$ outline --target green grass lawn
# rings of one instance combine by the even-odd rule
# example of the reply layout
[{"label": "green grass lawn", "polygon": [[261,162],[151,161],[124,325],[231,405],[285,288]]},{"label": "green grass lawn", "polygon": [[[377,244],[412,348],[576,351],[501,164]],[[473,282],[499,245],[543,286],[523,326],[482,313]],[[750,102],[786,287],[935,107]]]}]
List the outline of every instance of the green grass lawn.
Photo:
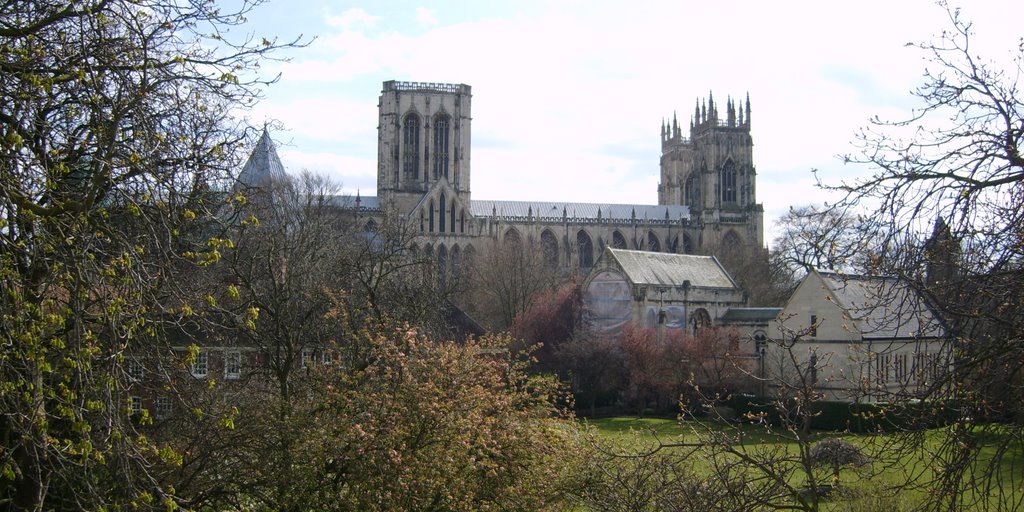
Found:
[{"label": "green grass lawn", "polygon": [[[841,471],[839,485],[846,493],[839,499],[831,499],[821,510],[868,512],[873,511],[897,512],[914,508],[930,499],[927,489],[920,485],[905,485],[906,483],[921,484],[938,476],[937,452],[949,429],[935,429],[924,433],[912,450],[904,449],[908,440],[905,436],[814,432],[811,443],[829,437],[840,437],[862,448],[874,461],[862,468],[846,468]],[[661,445],[697,443],[713,431],[727,435],[739,449],[756,457],[799,458],[800,448],[790,433],[770,431],[763,426],[684,422],[669,418],[614,417],[581,421],[589,427],[594,439],[609,452],[626,454],[651,452]],[[978,498],[974,506],[964,509],[1024,510],[1024,451],[1017,446],[1001,456],[997,471],[999,480],[995,487],[976,490],[968,499]],[[686,458],[686,467],[696,475],[712,477],[713,471],[706,452],[692,447],[664,449],[661,453],[674,453]],[[996,453],[996,441],[1002,440],[996,428],[979,437],[986,445],[975,463],[982,470]],[[797,487],[803,486],[807,478],[798,470],[787,475],[787,481]],[[831,483],[827,468],[817,478],[822,482]]]}]

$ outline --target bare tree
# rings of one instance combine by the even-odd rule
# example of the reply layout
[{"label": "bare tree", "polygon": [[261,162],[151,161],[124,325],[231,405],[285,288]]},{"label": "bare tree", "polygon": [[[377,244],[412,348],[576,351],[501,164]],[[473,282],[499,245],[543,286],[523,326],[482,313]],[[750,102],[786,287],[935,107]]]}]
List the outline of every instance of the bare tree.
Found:
[{"label": "bare tree", "polygon": [[877,237],[878,226],[867,218],[839,208],[809,205],[801,207],[792,207],[778,222],[780,232],[775,242],[775,250],[780,262],[792,273],[802,273],[814,269],[865,272],[879,256],[879,248],[872,243]]},{"label": "bare tree", "polygon": [[[957,357],[946,382],[935,387],[930,399],[956,398],[974,409],[963,413],[931,457],[942,469],[932,488],[934,509],[956,509],[988,506],[992,503],[1020,503],[1002,482],[1004,455],[1024,445],[1024,378],[1024,312],[1021,291],[1024,287],[1024,154],[1024,108],[1018,88],[1024,45],[1012,49],[1013,61],[1005,67],[979,56],[971,44],[976,35],[960,12],[943,4],[951,26],[934,41],[911,45],[927,54],[931,63],[924,75],[924,83],[913,92],[922,105],[902,121],[876,120],[857,137],[860,153],[846,157],[847,162],[871,166],[871,175],[828,186],[846,195],[836,209],[856,209],[884,224],[886,234],[880,245],[888,251],[876,270],[917,283],[950,324],[958,339]],[[981,457],[982,450],[992,450],[996,457]]]},{"label": "bare tree", "polygon": [[[787,328],[784,318],[780,335],[769,341],[765,356],[765,396],[723,394],[698,388],[696,396],[684,410],[683,422],[697,438],[716,480],[720,480],[749,510],[821,510],[841,487],[843,499],[863,502],[880,497],[893,496],[904,487],[904,483],[872,483],[883,470],[903,465],[901,444],[885,436],[858,439],[858,445],[832,439],[833,434],[815,432],[814,424],[823,413],[827,383],[823,376],[831,373],[832,360],[819,356],[806,345],[813,327],[796,330]],[[855,465],[854,486],[839,482],[837,465]],[[836,442],[849,450],[829,450]],[[750,374],[750,368],[738,367],[734,370]],[[878,464],[864,465],[869,460]]]},{"label": "bare tree", "polygon": [[377,222],[369,223],[371,230],[359,225],[346,237],[343,246],[346,253],[345,264],[337,269],[347,281],[348,301],[354,309],[353,316],[361,321],[364,316],[370,316],[382,322],[386,315],[391,321],[407,322],[426,332],[445,338],[451,335],[447,328],[445,315],[451,301],[463,285],[462,276],[454,269],[441,267],[424,251],[417,250],[419,232],[405,218],[389,214]]},{"label": "bare tree", "polygon": [[499,331],[509,328],[517,316],[527,311],[535,299],[543,292],[550,291],[562,282],[557,267],[551,265],[540,247],[532,241],[522,239],[517,235],[493,241],[473,263],[472,275],[467,292],[468,300],[476,303],[476,315],[493,329]]},{"label": "bare tree", "polygon": [[[240,422],[252,436],[231,458],[253,462],[242,472],[227,472],[216,459],[206,462],[219,478],[237,477],[239,493],[245,495],[247,488],[255,491],[248,499],[278,510],[296,510],[303,492],[310,492],[307,479],[299,476],[308,464],[295,456],[306,417],[300,403],[307,392],[305,375],[309,368],[325,358],[335,357],[336,348],[328,342],[338,334],[340,317],[327,315],[335,305],[334,298],[348,286],[340,269],[349,264],[344,248],[353,229],[352,215],[344,207],[344,198],[337,197],[337,187],[326,179],[307,172],[295,178],[281,177],[244,189],[246,200],[235,205],[236,213],[227,217],[239,220],[228,228],[234,243],[219,263],[210,267],[207,299],[197,295],[195,308],[208,310],[207,322],[232,333],[234,347],[258,350],[260,363],[249,371],[255,379],[234,393],[248,402],[246,421]],[[273,465],[262,464],[260,460],[275,460]]]},{"label": "bare tree", "polygon": [[769,307],[783,304],[795,287],[797,280],[794,271],[783,258],[786,253],[779,250],[770,251],[761,249],[753,250],[741,245],[721,247],[715,255],[733,278],[747,294],[749,304],[753,307]]}]

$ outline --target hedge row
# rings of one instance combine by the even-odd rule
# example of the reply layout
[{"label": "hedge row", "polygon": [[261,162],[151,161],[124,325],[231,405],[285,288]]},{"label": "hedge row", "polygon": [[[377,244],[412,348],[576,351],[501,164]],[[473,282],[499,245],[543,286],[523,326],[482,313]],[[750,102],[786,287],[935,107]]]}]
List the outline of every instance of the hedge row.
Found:
[{"label": "hedge row", "polygon": [[[923,429],[949,424],[967,413],[962,404],[949,401],[943,402],[917,401],[902,403],[854,403],[834,401],[818,401],[811,405],[812,418],[811,427],[816,430],[845,431],[859,433],[879,433]],[[780,402],[776,399],[743,395],[733,395],[721,404],[733,410],[738,421],[765,421],[777,426],[782,425],[782,414],[788,414],[791,422],[798,422],[795,404]]]}]

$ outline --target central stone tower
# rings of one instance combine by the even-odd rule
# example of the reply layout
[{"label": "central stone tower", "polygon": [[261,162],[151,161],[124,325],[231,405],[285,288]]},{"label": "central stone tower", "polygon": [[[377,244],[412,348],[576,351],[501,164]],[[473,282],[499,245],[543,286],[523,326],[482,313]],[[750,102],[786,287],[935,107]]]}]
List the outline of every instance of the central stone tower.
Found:
[{"label": "central stone tower", "polygon": [[386,81],[379,100],[378,153],[378,196],[382,207],[407,215],[417,212],[425,216],[432,214],[444,218],[445,212],[468,207],[470,203],[471,87],[464,84],[456,84]]}]

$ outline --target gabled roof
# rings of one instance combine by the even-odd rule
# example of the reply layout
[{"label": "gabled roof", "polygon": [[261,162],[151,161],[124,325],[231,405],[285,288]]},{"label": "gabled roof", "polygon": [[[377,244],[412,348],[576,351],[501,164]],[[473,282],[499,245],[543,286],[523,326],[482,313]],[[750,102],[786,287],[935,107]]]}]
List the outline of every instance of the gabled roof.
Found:
[{"label": "gabled roof", "polygon": [[855,322],[864,339],[886,339],[932,337],[944,337],[946,332],[943,324],[921,295],[908,283],[893,277],[882,277],[842,274],[816,271],[836,303]]},{"label": "gabled roof", "polygon": [[715,257],[709,256],[690,255],[615,249],[608,247],[602,258],[614,258],[631,283],[664,286],[683,286],[687,281],[691,287],[718,288],[734,288],[738,287]]},{"label": "gabled roof", "polygon": [[266,128],[264,128],[262,135],[250,155],[237,179],[237,184],[244,187],[256,187],[286,179],[287,174]]},{"label": "gabled roof", "polygon": [[[418,210],[429,201],[433,199],[436,190],[440,189],[453,201],[457,201],[458,197],[456,192],[452,186],[446,180],[442,181],[437,181],[432,184],[427,192],[423,194],[414,207],[407,214],[411,215]],[[442,205],[441,208],[444,208],[448,205]],[[461,207],[461,200],[459,200],[460,205]]]}]

